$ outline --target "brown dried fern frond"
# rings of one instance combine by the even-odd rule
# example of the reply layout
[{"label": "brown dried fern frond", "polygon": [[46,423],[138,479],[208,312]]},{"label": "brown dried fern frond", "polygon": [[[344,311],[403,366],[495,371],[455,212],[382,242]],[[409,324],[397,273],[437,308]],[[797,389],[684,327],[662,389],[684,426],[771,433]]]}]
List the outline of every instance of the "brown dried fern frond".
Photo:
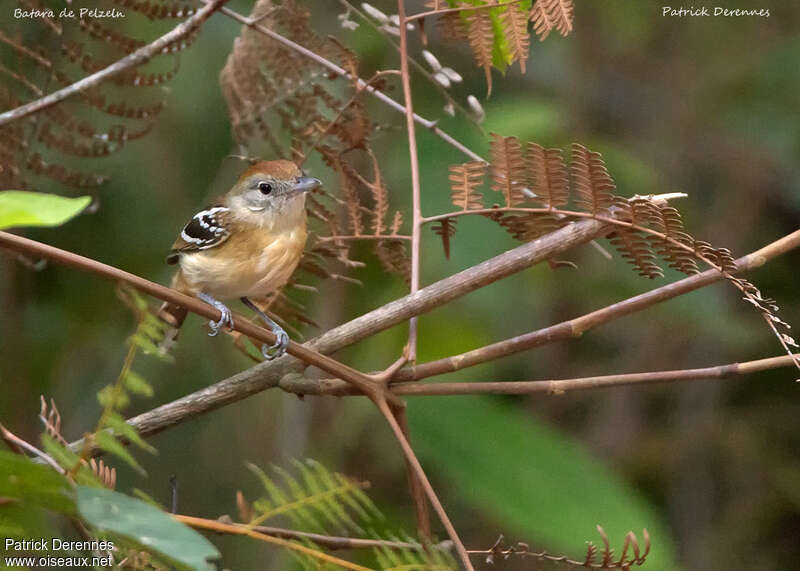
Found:
[{"label": "brown dried fern frond", "polygon": [[493,60],[493,56],[494,34],[491,17],[488,10],[469,10],[462,13],[468,27],[468,37],[473,56],[478,66],[483,68],[485,74],[487,85],[487,97],[491,96],[492,86],[492,78],[491,71]]},{"label": "brown dried fern frond", "polygon": [[524,242],[528,242],[536,239],[546,234],[556,231],[569,223],[569,219],[565,217],[561,217],[546,212],[542,213],[530,212],[515,214],[499,211],[486,214],[486,216],[496,222],[510,234],[515,239]]},{"label": "brown dried fern frond", "polygon": [[569,198],[569,180],[562,150],[557,148],[547,149],[536,143],[528,142],[526,151],[525,164],[531,189],[536,194],[536,200],[542,202],[544,206],[552,208],[567,205]]},{"label": "brown dried fern frond", "polygon": [[[648,238],[657,253],[667,262],[670,267],[688,275],[699,272],[696,261],[696,252],[702,250],[713,259],[716,257],[715,249],[710,246],[699,246],[695,244],[695,240],[685,231],[681,216],[678,210],[668,205],[661,205],[654,208],[650,215],[649,226],[664,236],[656,236],[652,235]],[[681,245],[688,247],[683,249]]]},{"label": "brown dried fern frond", "polygon": [[455,235],[456,231],[457,218],[445,218],[436,222],[432,227],[433,232],[441,237],[444,252],[446,259],[450,258],[450,251],[451,238]]},{"label": "brown dried fern frond", "polygon": [[464,210],[479,209],[483,207],[483,196],[477,188],[483,184],[487,168],[487,164],[481,161],[474,161],[465,163],[453,165],[449,167],[449,179],[451,186],[451,201],[459,209]]},{"label": "brown dried fern frond", "polygon": [[574,5],[572,0],[536,0],[531,10],[529,19],[533,22],[534,30],[542,42],[549,34],[551,30],[556,29],[562,36],[566,36],[572,31],[574,16]]},{"label": "brown dried fern frond", "polygon": [[88,463],[91,470],[95,474],[102,485],[107,489],[114,490],[116,485],[116,469],[105,464],[102,459],[91,458]]},{"label": "brown dried fern frond", "polygon": [[375,253],[383,268],[387,271],[401,276],[407,285],[410,284],[411,270],[411,262],[404,241],[385,239],[383,240],[378,240],[375,245]]},{"label": "brown dried fern frond", "polygon": [[521,72],[524,74],[526,70],[526,62],[529,56],[530,38],[528,31],[528,15],[518,4],[514,4],[507,7],[501,16],[501,21],[510,52],[514,61],[519,61]]},{"label": "brown dried fern frond", "polygon": [[61,416],[54,401],[51,397],[49,406],[43,395],[40,395],[40,409],[39,418],[43,424],[45,429],[45,433],[52,438],[66,447],[68,443],[61,433]]},{"label": "brown dried fern frond", "polygon": [[658,257],[651,247],[650,236],[636,226],[647,227],[659,208],[651,201],[644,199],[627,200],[620,197],[615,197],[615,214],[617,218],[630,222],[630,227],[618,227],[608,237],[612,245],[620,252],[621,256],[635,267],[639,275],[652,279],[664,276],[663,272],[657,262]]},{"label": "brown dried fern frond", "polygon": [[575,195],[575,202],[577,207],[587,212],[597,215],[606,212],[613,202],[613,193],[617,189],[607,169],[600,153],[591,151],[579,143],[573,143],[571,169]]},{"label": "brown dried fern frond", "polygon": [[523,156],[522,147],[518,138],[511,136],[505,137],[492,132],[490,148],[492,189],[502,193],[507,207],[517,206],[527,199],[523,190],[527,188],[525,162]]},{"label": "brown dried fern frond", "polygon": [[[164,106],[163,89],[151,89],[168,81],[177,73],[177,63],[168,70],[158,69],[165,60],[162,54],[173,53],[192,44],[193,36],[174,43],[149,62],[116,77],[71,99],[0,128],[0,155],[3,161],[1,179],[5,187],[50,190],[51,180],[63,185],[92,188],[104,182],[105,177],[85,171],[88,161],[73,161],[64,156],[92,159],[106,157],[122,149],[129,142],[149,133],[155,119]],[[84,75],[106,67],[147,44],[152,38],[131,36],[131,28],[117,21],[106,23],[86,16],[81,18],[55,20],[44,17],[34,21],[16,20],[0,34],[0,58],[14,60],[20,76],[25,78],[24,84],[7,74],[0,82],[0,109],[11,109],[39,97],[43,92],[70,85]],[[197,10],[184,6],[175,10],[175,17],[186,18]],[[27,9],[41,8],[38,3],[23,0],[19,3]],[[147,3],[136,2],[127,7],[138,8]],[[157,10],[169,8],[161,4]]]}]

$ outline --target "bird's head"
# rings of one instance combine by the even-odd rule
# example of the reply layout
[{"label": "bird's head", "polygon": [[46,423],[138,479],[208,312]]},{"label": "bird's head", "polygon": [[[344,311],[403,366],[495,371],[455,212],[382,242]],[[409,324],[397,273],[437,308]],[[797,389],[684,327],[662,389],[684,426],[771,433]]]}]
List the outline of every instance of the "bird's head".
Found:
[{"label": "bird's head", "polygon": [[305,192],[312,190],[320,186],[321,182],[316,178],[304,176],[301,170],[293,162],[285,160],[260,161],[253,165],[244,172],[228,194],[226,202],[234,210],[265,214],[280,213],[293,206],[302,208],[305,201]]}]

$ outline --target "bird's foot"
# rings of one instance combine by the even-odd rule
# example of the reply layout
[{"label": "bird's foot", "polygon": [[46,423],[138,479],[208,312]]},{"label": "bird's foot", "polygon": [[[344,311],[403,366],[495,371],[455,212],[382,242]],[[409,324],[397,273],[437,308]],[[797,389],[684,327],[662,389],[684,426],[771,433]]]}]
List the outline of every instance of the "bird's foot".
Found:
[{"label": "bird's foot", "polygon": [[275,343],[271,345],[264,344],[261,348],[261,353],[267,361],[280,357],[285,354],[289,343],[289,336],[283,329],[278,326],[271,328],[272,332],[276,335],[277,339]]},{"label": "bird's foot", "polygon": [[210,336],[216,336],[223,327],[227,327],[231,330],[234,326],[232,313],[228,307],[219,301],[209,295],[199,292],[198,297],[221,312],[221,316],[218,321],[210,320],[209,323],[211,330],[208,334]]},{"label": "bird's foot", "polygon": [[272,360],[284,355],[289,344],[289,336],[280,326],[259,308],[247,297],[242,297],[241,300],[245,305],[256,313],[270,328],[273,333],[276,337],[276,342],[271,345],[263,344],[260,351],[266,360]]}]

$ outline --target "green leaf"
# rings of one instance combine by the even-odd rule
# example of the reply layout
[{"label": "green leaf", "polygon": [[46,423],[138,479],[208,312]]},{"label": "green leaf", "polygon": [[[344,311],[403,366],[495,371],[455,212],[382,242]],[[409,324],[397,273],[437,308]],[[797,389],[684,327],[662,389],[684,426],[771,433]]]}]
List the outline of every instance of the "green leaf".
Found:
[{"label": "green leaf", "polygon": [[208,560],[220,558],[218,550],[204,537],[190,528],[176,521],[166,513],[142,501],[110,490],[89,488],[79,486],[77,491],[78,509],[81,515],[91,526],[100,530],[122,536],[179,564],[183,568],[207,571],[214,568]]},{"label": "green leaf", "polygon": [[[74,452],[63,444],[47,434],[42,434],[41,439],[43,450],[59,464],[63,468],[67,471],[73,470],[75,466],[80,460],[79,455]],[[103,486],[96,474],[92,471],[90,467],[84,463],[79,467],[75,473],[75,482],[82,485],[98,487]]]},{"label": "green leaf", "polygon": [[110,406],[113,409],[121,409],[126,407],[130,400],[130,398],[124,390],[116,390],[114,386],[108,384],[97,393],[97,398],[100,405],[105,408]]},{"label": "green leaf", "polygon": [[126,388],[133,393],[147,397],[151,397],[153,394],[153,389],[149,383],[139,374],[129,369],[124,378],[124,383]]},{"label": "green leaf", "polygon": [[471,396],[417,399],[410,402],[408,414],[415,447],[424,465],[439,472],[450,481],[450,492],[505,526],[497,531],[518,540],[535,542],[550,550],[580,558],[585,554],[584,541],[599,542],[595,527],[598,523],[604,527],[614,547],[620,549],[625,533],[633,530],[641,540],[641,530],[646,527],[654,541],[652,551],[647,560],[647,570],[677,569],[671,537],[661,517],[636,490],[602,462],[588,453],[579,442],[519,409],[501,404],[495,398]]},{"label": "green leaf", "polygon": [[126,448],[111,434],[104,429],[94,434],[94,442],[96,446],[120,458],[142,475],[146,475],[144,470]]},{"label": "green leaf", "polygon": [[72,515],[75,511],[74,490],[66,478],[48,466],[37,464],[25,457],[10,452],[0,451],[0,497],[19,499],[23,505],[43,507],[49,510]]},{"label": "green leaf", "polygon": [[51,194],[25,191],[8,190],[0,192],[0,229],[24,226],[40,226],[51,227],[63,224],[84,210],[91,203],[91,197],[85,196],[74,198],[69,198]]},{"label": "green leaf", "polygon": [[157,450],[145,441],[142,438],[134,427],[129,424],[119,415],[115,413],[111,413],[106,419],[105,423],[114,430],[117,436],[124,438],[148,452],[152,454],[157,454]]}]

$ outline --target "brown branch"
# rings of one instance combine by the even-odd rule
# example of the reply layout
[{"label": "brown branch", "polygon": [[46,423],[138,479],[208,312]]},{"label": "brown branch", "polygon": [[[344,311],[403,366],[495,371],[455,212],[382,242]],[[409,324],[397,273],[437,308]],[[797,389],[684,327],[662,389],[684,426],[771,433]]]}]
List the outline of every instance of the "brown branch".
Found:
[{"label": "brown branch", "polygon": [[208,0],[205,5],[192,16],[162,36],[103,69],[53,93],[9,111],[0,114],[0,126],[25,117],[57,104],[77,94],[94,87],[114,76],[145,63],[162,52],[165,48],[198,29],[212,13],[220,9],[229,0]]},{"label": "brown branch", "polygon": [[[422,215],[421,210],[421,195],[419,165],[410,77],[408,50],[408,39],[407,20],[404,0],[398,0],[398,10],[400,42],[401,77],[404,98],[409,148],[411,176],[412,208],[411,272],[410,281],[410,291],[412,295],[419,290],[420,282],[420,260]],[[417,334],[417,318],[413,317],[409,321],[408,341],[409,351],[409,361],[416,362]]]},{"label": "brown branch", "polygon": [[445,529],[448,536],[452,541],[462,563],[467,571],[474,571],[465,547],[434,490],[423,469],[401,426],[397,421],[387,403],[378,401],[376,404],[389,424],[397,441],[400,445],[406,459],[411,465],[418,478],[419,482],[438,517]]},{"label": "brown branch", "polygon": [[[523,270],[558,253],[588,241],[606,232],[608,226],[589,220],[578,222],[534,241],[520,246],[424,288],[414,294],[398,299],[327,332],[321,336],[306,343],[305,347],[323,354],[332,353],[405,321],[413,316],[422,314],[498,280]],[[289,381],[301,370],[294,361],[285,358],[262,363],[203,389],[130,419],[129,423],[145,437],[182,422],[270,388],[278,387],[284,380]]]},{"label": "brown branch", "polygon": [[407,21],[412,21],[432,16],[437,16],[449,13],[496,8],[514,4],[518,4],[521,0],[512,0],[508,1],[478,5],[464,5],[453,8],[447,8],[423,12],[412,15],[407,18]]},{"label": "brown branch", "polygon": [[368,568],[305,546],[288,540],[259,532],[246,526],[225,523],[215,520],[177,514],[172,514],[173,519],[194,528],[228,534],[242,535],[298,552],[344,568],[356,571],[371,571]]},{"label": "brown branch", "polygon": [[[397,382],[416,380],[451,372],[543,345],[580,336],[585,332],[595,327],[719,281],[726,279],[724,274],[715,269],[711,269],[704,272],[693,275],[573,319],[566,321],[535,331],[501,341],[457,355],[419,365],[399,371],[395,378]],[[740,271],[752,270],[763,265],[769,260],[799,246],[800,246],[800,229],[750,254],[736,260],[736,264]]]},{"label": "brown branch", "polygon": [[[287,539],[309,540],[320,546],[333,550],[347,550],[381,548],[386,548],[398,550],[413,550],[422,551],[426,548],[420,543],[374,539],[345,537],[341,536],[332,536],[283,528],[267,526],[251,526],[241,523],[233,523],[232,525],[243,528],[248,528],[265,535]],[[429,547],[447,552],[450,547],[450,542],[444,541]]]},{"label": "brown branch", "polygon": [[480,394],[523,394],[546,393],[552,395],[559,395],[575,391],[631,385],[638,385],[682,381],[725,379],[767,370],[794,366],[794,358],[800,357],[800,352],[793,356],[784,355],[740,363],[734,363],[704,368],[610,375],[558,380],[513,381],[509,382],[471,382],[467,381],[454,383],[405,383],[393,385],[393,392],[398,395],[407,396],[434,395],[438,396]]},{"label": "brown branch", "polygon": [[[7,232],[0,232],[0,246],[19,252],[31,254],[108,278],[128,283],[137,289],[159,299],[179,305],[199,315],[216,320],[220,318],[220,311],[197,299],[112,266],[63,250]],[[373,400],[385,392],[383,387],[371,381],[366,375],[315,351],[290,340],[287,353],[305,362],[350,381]],[[242,316],[235,315],[233,329],[261,342],[271,344],[276,340],[274,333],[256,325]],[[392,396],[392,403],[400,403]],[[282,358],[275,361],[286,360]]]}]

